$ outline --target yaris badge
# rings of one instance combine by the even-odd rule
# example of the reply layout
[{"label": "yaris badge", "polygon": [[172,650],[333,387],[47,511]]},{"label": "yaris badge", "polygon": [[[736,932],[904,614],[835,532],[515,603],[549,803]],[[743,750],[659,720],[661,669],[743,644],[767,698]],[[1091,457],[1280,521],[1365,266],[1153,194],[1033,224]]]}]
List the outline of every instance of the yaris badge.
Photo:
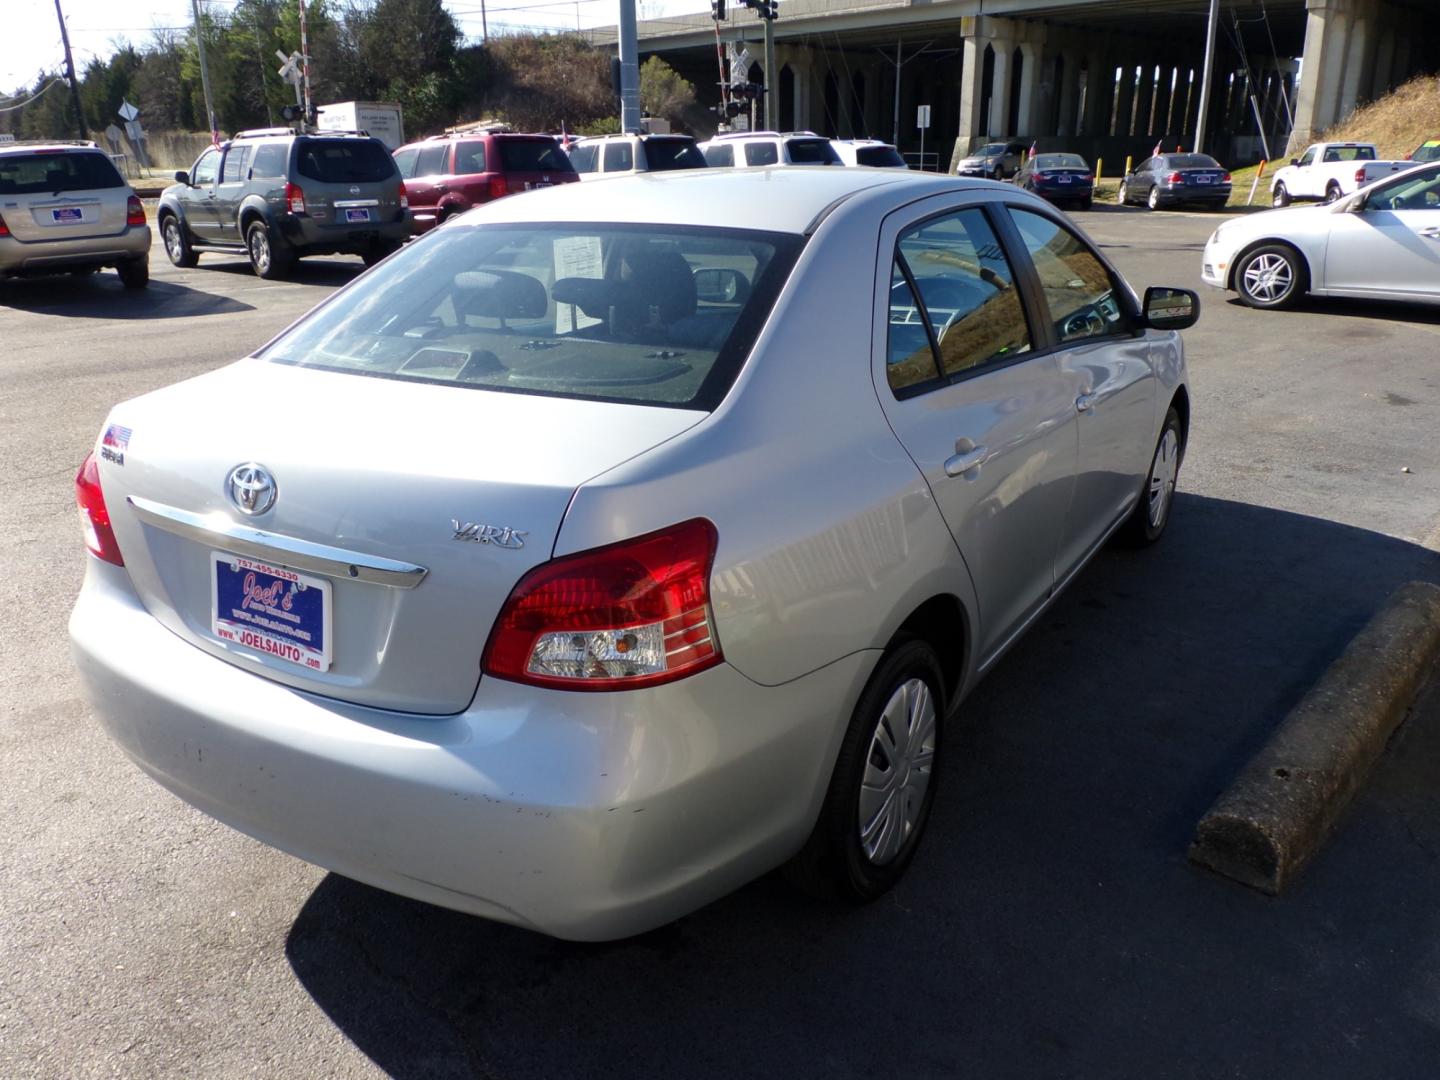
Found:
[{"label": "yaris badge", "polygon": [[528,531],[515,530],[508,527],[500,527],[460,521],[456,519],[451,519],[455,540],[489,544],[508,549],[515,550],[523,549]]},{"label": "yaris badge", "polygon": [[232,502],[242,513],[252,516],[263,514],[274,505],[277,493],[275,481],[265,468],[253,462],[237,465],[230,471],[226,484],[227,494]]}]

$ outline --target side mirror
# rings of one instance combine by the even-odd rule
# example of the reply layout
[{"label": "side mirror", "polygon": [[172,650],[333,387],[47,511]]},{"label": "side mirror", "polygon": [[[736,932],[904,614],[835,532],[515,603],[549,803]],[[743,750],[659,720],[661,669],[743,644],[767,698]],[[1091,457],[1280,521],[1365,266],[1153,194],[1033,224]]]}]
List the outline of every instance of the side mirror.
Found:
[{"label": "side mirror", "polygon": [[1299,158],[1291,158],[1289,164],[1292,166],[1299,166]]},{"label": "side mirror", "polygon": [[1148,328],[1170,331],[1187,329],[1195,325],[1199,318],[1200,302],[1197,293],[1185,289],[1161,286],[1150,286],[1145,293],[1143,303],[1144,320]]},{"label": "side mirror", "polygon": [[188,173],[183,170],[174,172],[174,178],[176,182],[191,187]]},{"label": "side mirror", "polygon": [[743,274],[733,268],[701,268],[693,271],[693,275],[697,301],[720,304],[741,304],[748,299],[750,290],[749,283]]}]

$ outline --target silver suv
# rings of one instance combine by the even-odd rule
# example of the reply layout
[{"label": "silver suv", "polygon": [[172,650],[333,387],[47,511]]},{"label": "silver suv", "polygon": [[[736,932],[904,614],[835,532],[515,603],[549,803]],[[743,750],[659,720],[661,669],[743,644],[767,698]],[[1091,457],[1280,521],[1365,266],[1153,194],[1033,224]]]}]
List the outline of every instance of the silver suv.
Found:
[{"label": "silver suv", "polygon": [[655,172],[707,167],[707,162],[692,136],[672,134],[614,134],[581,139],[569,148],[568,157],[582,180],[641,172]]},{"label": "silver suv", "polygon": [[829,166],[843,166],[843,162],[828,139],[809,131],[780,133],[767,131],[719,135],[699,146],[710,167],[747,167],[812,165]]},{"label": "silver suv", "polygon": [[263,278],[284,277],[297,258],[308,255],[345,253],[361,255],[368,267],[400,247],[410,234],[411,222],[403,181],[393,158],[382,142],[362,132],[297,135],[286,127],[240,132],[227,142],[205,150],[188,172],[176,172],[177,183],[163,191],[157,219],[168,257],[179,268],[195,267],[201,251],[247,255],[255,272]]},{"label": "silver suv", "polygon": [[151,237],[142,203],[105,154],[92,142],[0,145],[0,277],[64,273],[86,274],[104,267],[115,267],[126,288],[141,289],[149,282],[148,259]]}]

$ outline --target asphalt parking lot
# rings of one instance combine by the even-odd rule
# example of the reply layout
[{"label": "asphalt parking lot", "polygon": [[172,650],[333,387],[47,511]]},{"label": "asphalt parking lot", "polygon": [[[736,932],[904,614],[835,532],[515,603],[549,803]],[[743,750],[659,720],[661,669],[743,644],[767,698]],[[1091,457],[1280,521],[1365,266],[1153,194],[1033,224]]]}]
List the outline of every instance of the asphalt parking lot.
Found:
[{"label": "asphalt parking lot", "polygon": [[260,282],[244,262],[205,255],[198,269],[174,270],[155,245],[150,290],[126,294],[113,275],[0,285],[0,536],[0,608],[13,615],[0,652],[0,868],[0,1077],[370,1076],[523,1078],[580,1076],[1387,1077],[1431,1075],[1440,1056],[1440,696],[1421,702],[1330,845],[1285,898],[1267,899],[1190,866],[1185,851],[1196,818],[1390,591],[1409,578],[1440,582],[1440,310],[1315,301],[1292,313],[1254,313],[1198,285],[1200,249],[1220,216],[1103,208],[1076,217],[1138,287],[1164,283],[1202,289],[1203,318],[1187,336],[1195,416],[1171,532],[1150,552],[1105,551],[965,705],[925,846],[899,890],[867,909],[826,909],[769,877],[667,928],[604,947],[567,944],[391,896],[302,864],[208,821],[145,778],[98,732],[71,672],[63,627],[84,567],[71,482],[111,403],[215,367],[250,350],[362,270],[358,258],[305,261],[290,282]]}]

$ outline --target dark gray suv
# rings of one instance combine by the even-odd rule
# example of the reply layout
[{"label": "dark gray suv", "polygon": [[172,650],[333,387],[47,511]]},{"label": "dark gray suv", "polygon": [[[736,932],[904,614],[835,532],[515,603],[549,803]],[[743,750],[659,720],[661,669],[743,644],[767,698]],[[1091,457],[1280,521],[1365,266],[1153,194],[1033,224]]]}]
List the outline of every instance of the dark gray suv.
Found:
[{"label": "dark gray suv", "polygon": [[308,255],[343,253],[358,254],[370,266],[398,248],[410,234],[410,215],[400,174],[385,144],[363,133],[330,133],[298,135],[285,128],[240,132],[229,141],[204,151],[189,172],[176,172],[177,183],[163,192],[156,220],[169,258],[178,267],[193,267],[201,252],[245,253],[261,278],[283,277],[297,258]]}]

